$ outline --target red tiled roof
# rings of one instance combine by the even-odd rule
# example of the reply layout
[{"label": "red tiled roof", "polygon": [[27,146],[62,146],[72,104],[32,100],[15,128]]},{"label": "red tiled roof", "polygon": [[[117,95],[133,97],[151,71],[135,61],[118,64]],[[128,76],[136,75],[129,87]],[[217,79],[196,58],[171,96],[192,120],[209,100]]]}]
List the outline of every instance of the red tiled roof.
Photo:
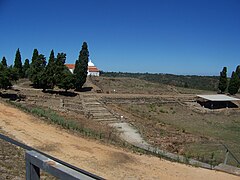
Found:
[{"label": "red tiled roof", "polygon": [[75,68],[75,64],[65,64],[65,66],[66,66],[70,69],[74,69]]},{"label": "red tiled roof", "polygon": [[[89,66],[88,69],[89,72],[99,72],[99,69],[97,67],[93,66]],[[65,66],[66,66],[70,69],[74,69],[75,68],[75,64],[65,64]]]},{"label": "red tiled roof", "polygon": [[91,65],[89,68],[88,66],[88,71],[91,72],[99,72],[98,67],[97,69],[94,65],[93,68]]}]

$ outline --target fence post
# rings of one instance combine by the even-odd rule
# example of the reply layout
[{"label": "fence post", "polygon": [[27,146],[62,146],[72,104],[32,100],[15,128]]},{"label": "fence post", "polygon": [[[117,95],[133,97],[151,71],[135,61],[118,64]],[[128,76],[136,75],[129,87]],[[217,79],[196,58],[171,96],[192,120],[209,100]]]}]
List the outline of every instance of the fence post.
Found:
[{"label": "fence post", "polygon": [[227,164],[228,154],[229,156],[229,151],[227,149],[224,162],[225,166]]},{"label": "fence post", "polygon": [[29,158],[29,156],[26,156],[26,180],[40,180],[40,168],[32,164]]}]

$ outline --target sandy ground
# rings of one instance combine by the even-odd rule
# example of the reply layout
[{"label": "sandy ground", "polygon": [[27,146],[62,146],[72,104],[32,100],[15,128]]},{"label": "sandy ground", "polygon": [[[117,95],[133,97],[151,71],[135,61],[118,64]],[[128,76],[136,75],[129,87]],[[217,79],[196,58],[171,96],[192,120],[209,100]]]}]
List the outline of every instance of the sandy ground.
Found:
[{"label": "sandy ground", "polygon": [[160,159],[156,157],[135,154],[127,151],[110,146],[107,146],[92,140],[82,138],[69,133],[53,126],[45,123],[38,119],[19,110],[4,104],[0,103],[0,128],[7,133],[12,135],[16,139],[50,154],[60,159],[108,179],[192,179],[216,179],[220,180],[233,179],[240,179],[239,177],[224,173],[205,169],[188,166],[183,164],[175,163]]}]

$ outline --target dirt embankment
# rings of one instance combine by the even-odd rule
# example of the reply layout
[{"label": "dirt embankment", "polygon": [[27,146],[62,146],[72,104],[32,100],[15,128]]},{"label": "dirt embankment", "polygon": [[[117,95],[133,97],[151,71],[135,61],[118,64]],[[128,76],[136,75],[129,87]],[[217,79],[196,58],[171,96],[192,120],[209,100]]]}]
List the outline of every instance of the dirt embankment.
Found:
[{"label": "dirt embankment", "polygon": [[108,179],[219,179],[240,179],[239,177],[223,173],[200,168],[191,167],[186,165],[171,162],[150,156],[136,154],[112,147],[104,145],[92,140],[82,138],[67,132],[61,129],[45,123],[38,119],[7,105],[0,103],[0,128],[7,133],[12,135],[16,139],[45,152],[79,167]]}]

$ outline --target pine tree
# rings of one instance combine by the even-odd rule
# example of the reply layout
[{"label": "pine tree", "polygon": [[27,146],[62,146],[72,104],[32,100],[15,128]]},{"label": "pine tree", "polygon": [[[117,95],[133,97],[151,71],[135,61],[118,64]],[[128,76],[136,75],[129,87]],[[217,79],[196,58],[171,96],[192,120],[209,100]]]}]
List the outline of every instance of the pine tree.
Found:
[{"label": "pine tree", "polygon": [[30,59],[26,59],[23,66],[23,70],[24,78],[27,78],[28,76],[28,71],[30,67],[29,60]]},{"label": "pine tree", "polygon": [[63,72],[61,80],[58,84],[58,87],[64,89],[65,89],[66,93],[68,91],[66,90],[72,89],[74,88],[75,80],[74,76],[69,70],[66,66]]},{"label": "pine tree", "polygon": [[86,42],[83,42],[82,48],[79,54],[79,57],[75,64],[74,74],[76,79],[75,87],[78,92],[82,87],[86,81],[87,76],[88,64],[88,60],[89,54],[88,47]]},{"label": "pine tree", "polygon": [[1,62],[1,64],[6,67],[7,67],[7,61],[4,55]]},{"label": "pine tree", "polygon": [[50,54],[50,55],[49,59],[48,64],[45,69],[42,75],[41,80],[41,86],[43,89],[44,92],[46,88],[47,89],[53,89],[56,83],[55,80],[55,60],[54,51],[52,50]]},{"label": "pine tree", "polygon": [[233,71],[232,74],[229,84],[228,91],[231,95],[233,95],[237,93],[239,89],[240,85],[239,77],[238,77],[237,73]]},{"label": "pine tree", "polygon": [[23,78],[24,74],[23,76],[23,68],[22,70],[23,66],[22,68],[21,56],[19,48],[18,48],[16,52],[14,64],[14,69],[15,67],[18,73],[19,77],[19,78]]},{"label": "pine tree", "polygon": [[221,73],[220,71],[220,75],[218,88],[222,94],[227,88],[227,81],[228,83],[227,78],[227,69],[225,66],[222,71]]}]

